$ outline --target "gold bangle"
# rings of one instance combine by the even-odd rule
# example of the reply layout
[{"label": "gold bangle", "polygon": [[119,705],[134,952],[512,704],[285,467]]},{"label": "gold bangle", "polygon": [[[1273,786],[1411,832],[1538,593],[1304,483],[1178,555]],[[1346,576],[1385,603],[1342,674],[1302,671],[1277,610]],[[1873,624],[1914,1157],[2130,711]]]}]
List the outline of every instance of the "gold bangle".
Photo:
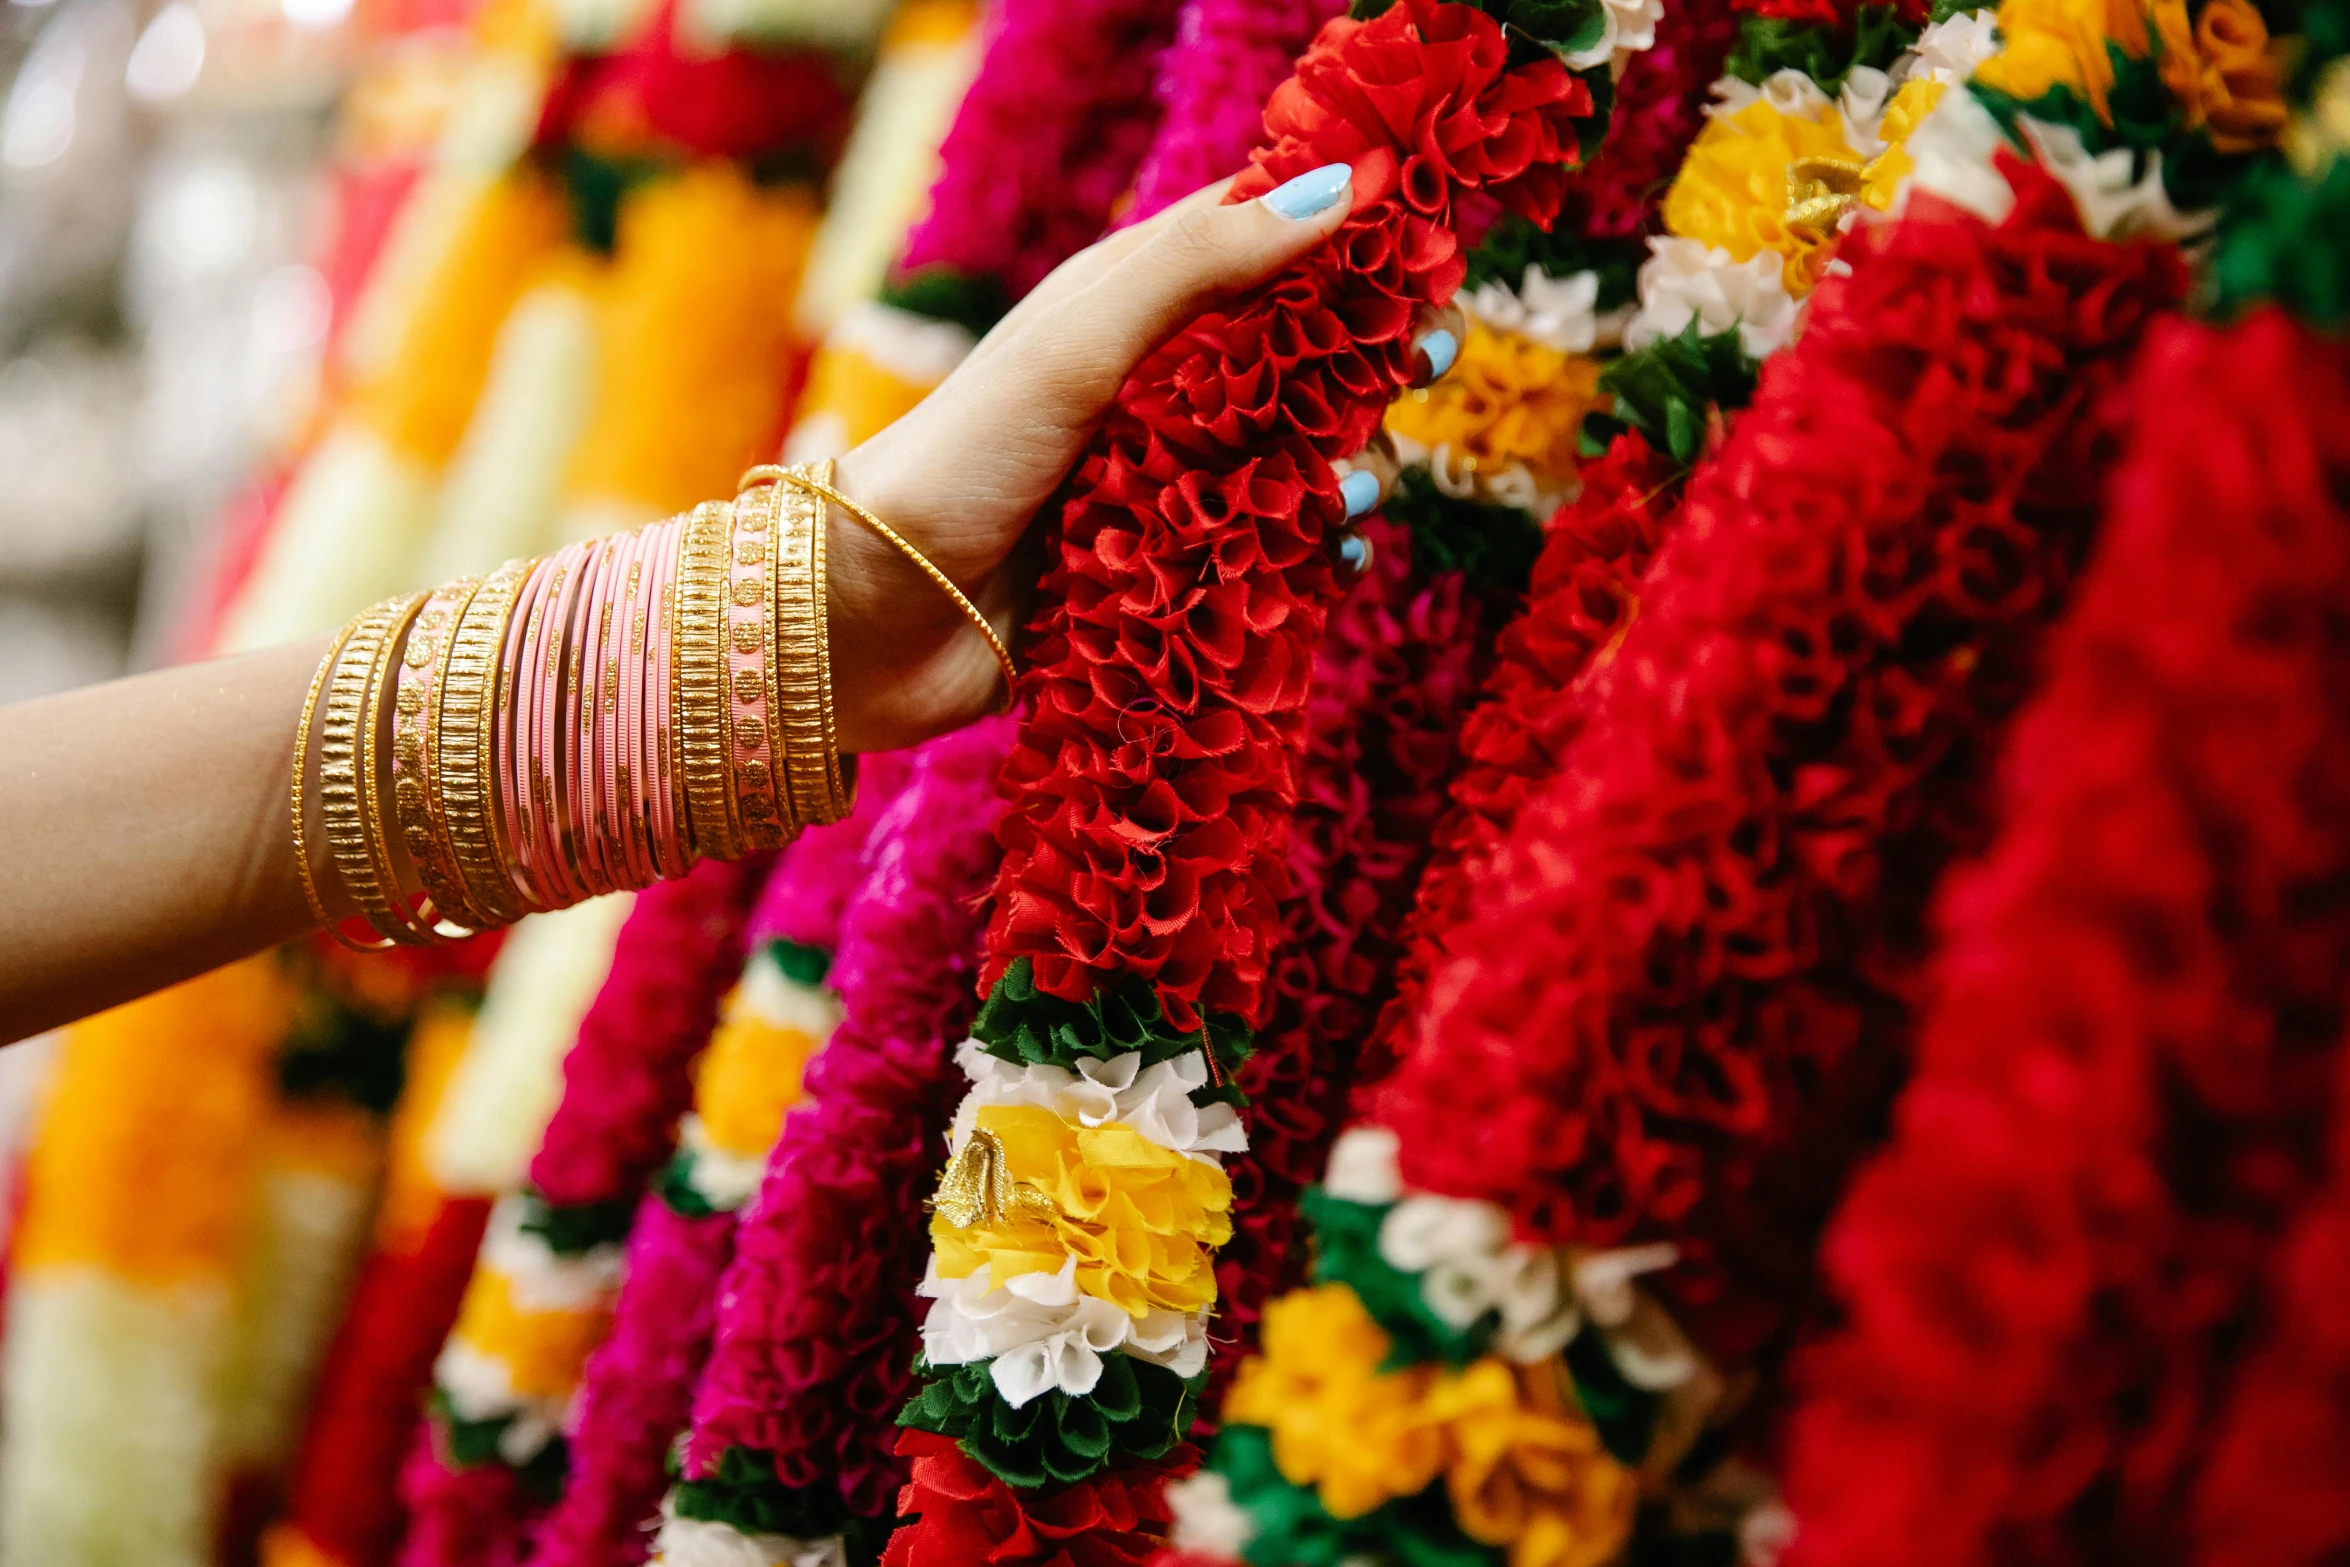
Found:
[{"label": "gold bangle", "polygon": [[307,767],[310,737],[318,704],[330,674],[351,634],[348,624],[338,632],[311,679],[299,719],[291,771],[291,835],[299,882],[306,903],[320,927],[332,931],[335,923],[325,908],[310,864],[306,824]]},{"label": "gold bangle", "polygon": [[495,742],[502,681],[500,667],[513,606],[536,561],[510,561],[486,578],[461,612],[449,644],[448,665],[436,696],[436,732],[428,742],[435,758],[434,785],[448,846],[472,907],[492,926],[511,925],[529,909],[510,871],[511,855],[499,818]]},{"label": "gold bangle", "polygon": [[840,819],[853,803],[853,792],[846,786],[836,744],[825,615],[823,502],[798,487],[783,487],[778,512],[774,617],[777,629],[775,717],[779,750],[794,822],[803,828]]},{"label": "gold bangle", "polygon": [[487,928],[488,920],[466,893],[449,838],[437,782],[442,706],[439,694],[448,677],[455,631],[480,582],[467,576],[433,590],[415,620],[393,676],[392,794],[397,832],[431,902],[432,928],[437,936],[458,940]]},{"label": "gold bangle", "polygon": [[401,883],[380,793],[388,770],[382,752],[387,724],[385,694],[391,683],[396,660],[401,660],[406,637],[431,595],[419,592],[401,604],[375,656],[368,679],[359,738],[359,768],[366,847],[373,860],[381,907],[364,905],[378,933],[401,945],[420,946],[436,944],[443,939],[416,914]]},{"label": "gold bangle", "polygon": [[361,785],[361,730],[370,678],[403,604],[396,600],[373,605],[350,621],[327,684],[325,712],[320,725],[320,794],[323,832],[330,859],[345,890],[380,935],[374,944],[357,941],[335,924],[328,929],[338,941],[357,950],[381,950],[396,944],[380,934],[389,913],[370,852]]},{"label": "gold bangle", "polygon": [[814,471],[816,465],[802,464],[787,468],[774,465],[756,466],[745,474],[737,489],[746,489],[757,483],[778,483],[796,488],[834,505],[875,531],[944,592],[985,640],[1003,673],[1004,697],[997,711],[1008,711],[1013,702],[1018,670],[1003,639],[963,591],[914,545],[872,511],[841,493],[833,484],[828,460],[820,473]]},{"label": "gold bangle", "polygon": [[744,851],[750,852],[781,847],[795,827],[782,766],[782,738],[777,728],[777,633],[775,606],[776,558],[780,531],[772,492],[753,492],[737,498],[731,509],[731,568],[746,574],[730,576],[727,621],[729,754]]},{"label": "gold bangle", "polygon": [[725,553],[731,528],[731,510],[721,503],[704,503],[688,515],[680,546],[676,616],[678,724],[683,765],[682,786],[695,848],[700,856],[731,860],[740,856],[731,796],[731,773],[726,754],[724,634]]}]

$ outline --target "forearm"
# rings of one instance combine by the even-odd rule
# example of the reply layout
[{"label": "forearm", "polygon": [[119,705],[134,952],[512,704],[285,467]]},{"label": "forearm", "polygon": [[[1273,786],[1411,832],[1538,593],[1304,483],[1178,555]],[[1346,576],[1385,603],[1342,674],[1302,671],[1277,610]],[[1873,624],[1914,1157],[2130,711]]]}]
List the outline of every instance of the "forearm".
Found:
[{"label": "forearm", "polygon": [[153,673],[0,710],[0,984],[0,1038],[13,1040],[142,994],[291,938],[313,926],[297,877],[289,828],[288,792],[295,730],[310,677],[325,647],[320,641]]}]

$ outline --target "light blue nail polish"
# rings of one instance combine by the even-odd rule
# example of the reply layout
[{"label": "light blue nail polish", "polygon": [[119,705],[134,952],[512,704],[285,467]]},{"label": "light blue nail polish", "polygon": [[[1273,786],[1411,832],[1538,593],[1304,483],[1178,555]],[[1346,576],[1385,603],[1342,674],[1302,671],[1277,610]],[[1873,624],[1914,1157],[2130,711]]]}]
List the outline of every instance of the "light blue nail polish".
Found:
[{"label": "light blue nail polish", "polygon": [[1363,534],[1351,532],[1341,537],[1339,544],[1340,561],[1356,576],[1366,574],[1371,567],[1374,557],[1374,547],[1369,537]]},{"label": "light blue nail polish", "polygon": [[1295,177],[1260,198],[1266,207],[1285,220],[1300,221],[1328,209],[1349,186],[1352,176],[1351,167],[1345,163],[1332,163]]},{"label": "light blue nail polish", "polygon": [[1346,514],[1350,519],[1370,510],[1378,502],[1380,485],[1376,475],[1368,470],[1356,469],[1345,475],[1340,482],[1340,493],[1346,508]]},{"label": "light blue nail polish", "polygon": [[1458,342],[1450,329],[1436,328],[1420,338],[1417,345],[1429,364],[1429,376],[1431,380],[1442,377],[1452,366],[1457,358]]}]

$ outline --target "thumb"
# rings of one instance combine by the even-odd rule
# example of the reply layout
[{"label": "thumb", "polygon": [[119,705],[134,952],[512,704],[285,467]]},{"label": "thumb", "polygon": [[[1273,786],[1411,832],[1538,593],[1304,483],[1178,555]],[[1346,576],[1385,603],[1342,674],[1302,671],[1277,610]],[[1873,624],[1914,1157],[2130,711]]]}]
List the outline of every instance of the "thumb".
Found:
[{"label": "thumb", "polygon": [[1257,199],[1230,205],[1186,201],[1139,244],[1079,293],[1064,319],[1079,327],[1062,338],[1069,357],[1056,367],[1079,397],[1107,400],[1142,358],[1215,296],[1259,284],[1333,234],[1344,222],[1352,206],[1351,168],[1337,162],[1296,177]]}]

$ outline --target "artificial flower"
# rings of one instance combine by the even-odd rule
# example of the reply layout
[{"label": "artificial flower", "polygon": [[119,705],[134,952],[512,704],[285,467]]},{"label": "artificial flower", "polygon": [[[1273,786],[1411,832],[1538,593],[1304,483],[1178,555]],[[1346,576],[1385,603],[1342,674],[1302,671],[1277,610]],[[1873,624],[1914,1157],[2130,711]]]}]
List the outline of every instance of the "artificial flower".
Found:
[{"label": "artificial flower", "polygon": [[1835,230],[1789,224],[1789,167],[1800,159],[1826,160],[1859,167],[1859,150],[1849,141],[1841,111],[1823,98],[1816,109],[1783,107],[1772,96],[1762,96],[1733,112],[1717,113],[1700,132],[1662,205],[1663,221],[1672,235],[1727,252],[1736,263],[1769,253],[1780,261],[1786,293],[1798,300],[1811,292],[1826,261]]},{"label": "artificial flower", "polygon": [[909,1430],[900,1436],[900,1452],[911,1461],[911,1478],[898,1499],[899,1514],[909,1520],[890,1537],[882,1567],[1031,1567],[1142,1567],[1162,1544],[1169,1516],[1162,1495],[1164,1481],[1192,1465],[1190,1449],[1179,1448],[1170,1460],[1108,1471],[1087,1480],[1035,1493],[1008,1487],[943,1436]]},{"label": "artificial flower", "polygon": [[1016,1409],[1049,1389],[1074,1396],[1090,1393],[1102,1374],[1102,1356],[1119,1349],[1188,1378],[1203,1370],[1207,1355],[1205,1321],[1197,1315],[1154,1310],[1135,1318],[1107,1300],[1079,1293],[1074,1255],[1055,1274],[1019,1274],[996,1285],[986,1267],[960,1280],[926,1277],[920,1293],[934,1301],[923,1323],[924,1356],[935,1366],[987,1360],[998,1391]]},{"label": "artificial flower", "polygon": [[2259,10],[2248,0],[2205,0],[2190,21],[2185,0],[2155,0],[2154,19],[2161,43],[2158,63],[2163,83],[2177,101],[2186,130],[2205,129],[2218,153],[2246,153],[2277,144],[2289,117],[2283,94],[2285,58]]},{"label": "artificial flower", "polygon": [[1388,430],[1433,453],[1432,464],[1453,469],[1469,487],[1522,465],[1544,486],[1559,486],[1574,477],[1580,428],[1585,415],[1603,401],[1597,387],[1600,365],[1585,355],[1564,353],[1527,337],[1472,321],[1452,371],[1431,386],[1410,392],[1391,407],[1386,420]]},{"label": "artificial flower", "polygon": [[1640,308],[1624,329],[1624,347],[1634,354],[1658,342],[1679,337],[1694,325],[1699,335],[1710,336],[1735,330],[1745,355],[1758,361],[1771,355],[1792,339],[1799,308],[1784,282],[1784,263],[1778,252],[1762,250],[1742,261],[1699,239],[1655,235],[1648,242],[1652,254],[1639,273]]},{"label": "artificial flower", "polygon": [[1012,1064],[989,1053],[971,1040],[957,1050],[956,1061],[973,1084],[955,1123],[959,1139],[971,1127],[982,1105],[1038,1105],[1089,1128],[1117,1121],[1163,1148],[1213,1162],[1215,1154],[1245,1151],[1247,1139],[1233,1106],[1220,1102],[1196,1104],[1192,1096],[1210,1085],[1209,1067],[1202,1052],[1192,1051],[1145,1066],[1142,1052],[1078,1060],[1075,1072],[1047,1063]]},{"label": "artificial flower", "polygon": [[2109,44],[2127,58],[2145,58],[2151,46],[2145,0],[2004,0],[1996,12],[2001,50],[1978,65],[1973,80],[2027,104],[2063,87],[2083,97],[2103,125],[2113,125],[2109,96],[2115,79]]},{"label": "artificial flower", "polygon": [[1634,1474],[1607,1454],[1592,1423],[1574,1406],[1556,1365],[1513,1368],[1487,1358],[1445,1380],[1430,1402],[1445,1418],[1454,1453],[1445,1470],[1445,1488],[1462,1531],[1483,1544],[1506,1547],[1510,1567],[1594,1567],[1615,1559],[1630,1535],[1640,1489]]}]

